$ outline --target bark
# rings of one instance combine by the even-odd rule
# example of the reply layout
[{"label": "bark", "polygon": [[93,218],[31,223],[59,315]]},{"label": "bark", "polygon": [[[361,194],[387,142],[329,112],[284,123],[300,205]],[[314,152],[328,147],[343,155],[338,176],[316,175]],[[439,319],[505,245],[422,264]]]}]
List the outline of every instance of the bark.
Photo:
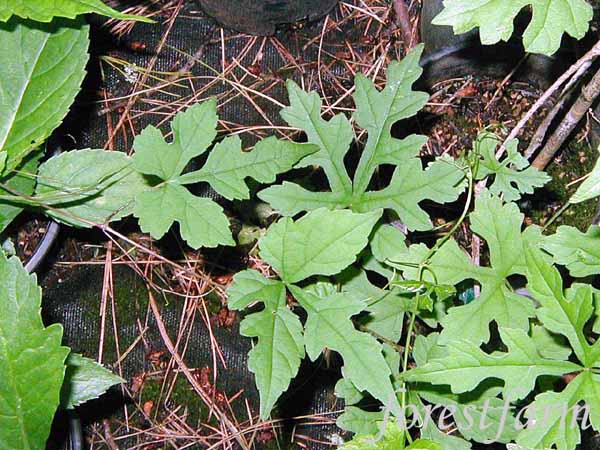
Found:
[{"label": "bark", "polygon": [[586,114],[600,93],[600,69],[594,75],[589,83],[582,89],[582,93],[569,110],[565,117],[551,136],[542,150],[533,162],[532,166],[542,171],[553,158],[562,145],[571,134],[577,125]]}]

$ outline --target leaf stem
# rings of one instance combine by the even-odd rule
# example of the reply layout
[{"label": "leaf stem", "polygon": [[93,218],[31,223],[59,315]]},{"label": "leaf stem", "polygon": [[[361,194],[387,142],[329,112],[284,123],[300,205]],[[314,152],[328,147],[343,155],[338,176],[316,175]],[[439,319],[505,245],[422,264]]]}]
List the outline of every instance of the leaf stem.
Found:
[{"label": "leaf stem", "polygon": [[[426,270],[430,270],[428,267],[430,260],[444,243],[448,241],[465,220],[469,211],[474,192],[474,182],[473,167],[467,166],[466,173],[468,185],[467,199],[461,215],[447,234],[436,242],[436,243],[430,250],[419,266],[418,281],[423,283],[423,277]],[[411,351],[412,337],[416,320],[418,309],[422,294],[418,293],[416,297],[416,300],[411,313],[404,350],[402,373],[403,374],[407,371]],[[404,413],[406,406],[406,383],[403,379],[401,393],[401,413]],[[405,434],[409,442],[412,443],[412,438],[406,430],[402,430]],[[401,450],[405,449],[405,441],[401,442]]]}]

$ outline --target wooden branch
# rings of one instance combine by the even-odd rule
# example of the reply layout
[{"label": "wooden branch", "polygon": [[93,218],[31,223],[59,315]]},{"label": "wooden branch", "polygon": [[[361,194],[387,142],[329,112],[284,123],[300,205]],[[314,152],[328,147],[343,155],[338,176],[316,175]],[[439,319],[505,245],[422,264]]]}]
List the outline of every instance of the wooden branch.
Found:
[{"label": "wooden branch", "polygon": [[407,6],[404,0],[393,0],[393,6],[395,14],[396,22],[400,28],[403,38],[404,43],[407,50],[411,49],[414,45],[413,40],[413,35],[409,11]]},{"label": "wooden branch", "polygon": [[572,106],[564,118],[531,165],[539,170],[543,170],[546,166],[553,158],[562,145],[571,134],[580,121],[586,114],[591,107],[594,101],[600,94],[600,69],[594,75],[589,83],[582,89],[582,93]]}]

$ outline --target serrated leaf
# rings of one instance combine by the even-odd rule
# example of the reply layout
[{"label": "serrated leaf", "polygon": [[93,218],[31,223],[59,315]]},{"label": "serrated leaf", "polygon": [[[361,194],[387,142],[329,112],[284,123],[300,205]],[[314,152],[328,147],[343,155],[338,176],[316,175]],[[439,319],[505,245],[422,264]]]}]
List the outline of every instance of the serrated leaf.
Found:
[{"label": "serrated leaf", "polygon": [[253,301],[262,301],[266,307],[262,311],[246,316],[240,324],[240,334],[247,337],[255,337],[259,340],[249,354],[248,369],[255,374],[257,387],[260,395],[260,415],[263,420],[268,419],[273,406],[282,393],[288,388],[291,380],[297,373],[304,354],[304,345],[301,324],[298,317],[286,307],[286,289],[283,283],[269,280],[256,271],[247,270],[237,274],[228,292],[229,300],[228,306],[232,309],[242,309]]},{"label": "serrated leaf", "polygon": [[4,62],[0,70],[0,151],[7,153],[6,162],[3,173],[7,174],[17,167],[26,156],[41,145],[51,133],[63,120],[75,98],[85,74],[85,67],[88,60],[89,28],[80,20],[70,21],[58,20],[50,24],[38,24],[22,20],[14,19],[7,23],[0,23],[0,60]]},{"label": "serrated leaf", "polygon": [[[36,180],[36,173],[38,168],[39,160],[42,155],[42,152],[35,152],[26,157],[19,167],[4,177],[0,181],[4,186],[8,187],[10,191],[0,188],[0,195],[14,195],[17,193],[26,196],[32,195],[34,191]],[[8,200],[0,200],[0,233],[4,231],[10,224],[23,210],[23,206],[21,203]]]},{"label": "serrated leaf", "polygon": [[61,222],[80,227],[90,227],[96,224],[104,224],[130,215],[133,211],[135,196],[149,189],[146,179],[133,168],[131,159],[126,154],[119,152],[86,149],[64,153],[51,158],[40,166],[37,178],[36,197],[41,203],[54,207],[45,212],[50,216]]},{"label": "serrated leaf", "polygon": [[[427,199],[439,202],[455,201],[464,188],[464,173],[447,158],[434,161],[425,171],[418,155],[426,140],[424,136],[411,135],[403,139],[392,138],[391,126],[400,120],[414,115],[427,102],[427,94],[412,90],[412,85],[422,72],[418,62],[424,47],[418,46],[400,62],[393,62],[388,66],[386,87],[380,92],[371,80],[361,75],[356,76],[355,104],[357,108],[355,116],[358,124],[368,131],[368,139],[352,181],[343,162],[354,136],[348,119],[340,114],[327,122],[320,117],[321,101],[316,93],[307,93],[291,82],[287,83],[291,105],[281,113],[290,126],[305,130],[309,142],[318,146],[320,150],[301,161],[301,166],[314,165],[322,167],[329,182],[330,192],[311,192],[298,184],[288,182],[262,190],[258,196],[285,215],[293,216],[301,212],[324,208],[333,209],[350,208],[358,212],[366,212],[380,208],[393,209],[408,228],[421,230],[431,228],[431,223],[426,213],[420,208],[419,203]],[[368,191],[375,170],[384,163],[397,166],[390,185],[382,190]]]},{"label": "serrated leaf", "polygon": [[521,431],[517,439],[517,443],[522,446],[533,449],[544,448],[554,448],[558,450],[574,450],[581,441],[579,424],[573,422],[577,417],[582,418],[584,411],[576,406],[583,400],[589,409],[589,419],[586,426],[592,425],[595,430],[600,430],[600,416],[598,412],[600,407],[600,376],[588,372],[584,372],[571,380],[562,393],[546,392],[538,395],[535,400],[527,409],[528,427]]},{"label": "serrated leaf", "polygon": [[600,227],[592,224],[588,229],[586,233],[583,233],[576,228],[562,225],[558,227],[555,234],[545,237],[540,246],[553,255],[555,263],[566,266],[570,273],[574,277],[584,277],[600,273]]},{"label": "serrated leaf", "polygon": [[0,416],[0,449],[43,449],[50,431],[50,427],[59,402],[59,397],[65,369],[64,362],[69,352],[68,348],[61,346],[62,334],[62,327],[57,324],[45,327],[43,323],[40,310],[41,302],[41,289],[36,285],[36,276],[27,274],[17,257],[8,259],[0,252],[0,330]]},{"label": "serrated leaf", "polygon": [[532,194],[535,188],[544,186],[551,178],[545,173],[529,166],[529,161],[518,152],[518,140],[512,140],[506,144],[507,155],[501,162],[497,160],[495,153],[500,141],[495,134],[488,132],[481,132],[474,143],[474,151],[483,158],[480,163],[476,178],[478,180],[482,180],[492,175],[494,176],[494,181],[489,187],[489,191],[495,195],[502,196],[505,201],[515,201],[520,199],[522,194]]},{"label": "serrated leaf", "polygon": [[[336,397],[344,399],[345,405],[353,405],[361,401],[364,397],[362,393],[350,382],[346,378],[341,378],[336,384],[334,390]],[[358,431],[355,431],[350,428],[340,427],[345,430],[352,431],[358,434]]]},{"label": "serrated leaf", "polygon": [[381,210],[363,214],[354,213],[348,210],[336,210],[318,209],[307,214],[297,221],[287,218],[283,218],[271,227],[259,243],[261,257],[272,266],[285,283],[294,283],[314,275],[332,275],[338,273],[355,261],[358,254],[367,244],[371,230],[381,215]]},{"label": "serrated leaf", "polygon": [[432,21],[437,25],[448,25],[453,27],[455,33],[459,34],[467,32],[479,26],[481,42],[486,45],[494,44],[502,40],[507,42],[513,33],[514,27],[513,22],[520,11],[527,6],[531,6],[533,13],[532,19],[523,36],[523,43],[527,52],[551,55],[557,51],[560,45],[563,34],[566,33],[579,40],[587,33],[593,13],[592,7],[584,0],[444,0],[445,9]]},{"label": "serrated leaf", "polygon": [[100,0],[2,0],[0,3],[0,21],[5,21],[14,15],[24,18],[31,19],[38,22],[50,22],[56,17],[61,17],[74,18],[80,15],[88,13],[96,13],[120,20],[136,20],[146,22],[154,22],[144,17],[121,13],[106,5]]},{"label": "serrated leaf", "polygon": [[600,196],[600,157],[589,175],[581,184],[573,195],[569,200],[569,203],[574,204],[580,203]]},{"label": "serrated leaf", "polygon": [[273,137],[259,141],[252,152],[243,152],[241,139],[237,136],[226,138],[213,149],[202,169],[182,175],[179,180],[183,184],[189,184],[203,181],[209,183],[220,194],[229,199],[248,199],[250,195],[249,189],[245,182],[245,178],[250,177],[261,183],[271,183],[275,181],[277,174],[289,171],[299,160],[316,151],[318,147],[308,144],[299,144],[288,141],[280,141]]},{"label": "serrated leaf", "polygon": [[594,310],[592,285],[576,284],[564,295],[562,279],[557,269],[547,263],[539,250],[528,248],[526,252],[528,288],[531,294],[542,306],[536,310],[537,316],[548,330],[566,337],[578,358],[585,367],[590,367],[600,358],[600,342],[591,346],[588,342],[584,332],[584,326],[591,317]]},{"label": "serrated leaf", "polygon": [[524,398],[534,387],[537,377],[544,375],[552,375],[559,376],[580,370],[582,366],[566,361],[560,361],[543,358],[539,353],[534,343],[525,331],[517,329],[499,328],[501,339],[508,348],[508,352],[485,353],[476,345],[471,342],[457,340],[445,345],[447,352],[447,357],[429,360],[426,364],[404,373],[404,380],[411,382],[422,382],[437,384],[449,385],[453,393],[457,394],[472,391],[485,380],[491,378],[497,378],[504,381],[503,396],[514,400]]},{"label": "serrated leaf", "polygon": [[152,190],[143,192],[137,196],[134,214],[139,220],[140,228],[157,239],[161,238],[167,232],[174,222],[178,221],[181,235],[186,242],[193,248],[208,247],[215,247],[219,245],[236,245],[229,230],[229,222],[222,209],[218,204],[207,198],[196,197],[183,187],[176,184],[166,184]]},{"label": "serrated leaf", "polygon": [[328,348],[337,352],[341,355],[344,361],[344,372],[347,379],[354,384],[359,391],[367,391],[374,397],[392,408],[392,411],[398,411],[399,407],[390,377],[391,371],[383,356],[381,344],[371,335],[356,330],[350,318],[363,310],[365,305],[344,293],[333,294],[325,298],[320,298],[295,286],[289,286],[291,293],[306,311],[309,316],[305,325],[305,339],[306,351],[311,360],[315,361],[324,349]]},{"label": "serrated leaf", "polygon": [[61,405],[63,408],[72,409],[90,400],[96,399],[106,392],[112,386],[125,382],[124,380],[93,360],[76,353],[70,353],[66,361],[66,370],[61,395]]},{"label": "serrated leaf", "polygon": [[[457,339],[469,340],[476,344],[484,343],[490,338],[489,325],[493,320],[501,327],[519,328],[525,330],[529,329],[529,318],[534,317],[534,306],[530,299],[519,295],[508,288],[507,278],[516,274],[525,275],[526,271],[524,248],[540,239],[539,231],[533,227],[521,232],[523,217],[515,203],[504,204],[499,198],[490,195],[488,191],[483,191],[476,202],[475,210],[470,216],[472,231],[487,241],[490,255],[490,267],[474,265],[467,254],[452,239],[443,245],[430,260],[429,268],[435,275],[435,279],[429,274],[425,274],[426,280],[434,283],[455,285],[462,281],[472,279],[481,283],[481,295],[469,304],[449,308],[447,315],[442,319],[443,331],[440,337],[442,344]],[[412,262],[421,262],[427,251],[426,246],[411,246]],[[416,269],[407,267],[404,274],[408,278],[416,278]]]}]

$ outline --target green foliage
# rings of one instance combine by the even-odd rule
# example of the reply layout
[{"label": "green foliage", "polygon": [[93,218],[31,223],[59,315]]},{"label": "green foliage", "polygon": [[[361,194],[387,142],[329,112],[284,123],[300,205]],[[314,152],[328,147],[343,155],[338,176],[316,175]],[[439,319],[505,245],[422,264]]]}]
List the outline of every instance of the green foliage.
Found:
[{"label": "green foliage", "polygon": [[[315,275],[335,275],[354,262],[358,254],[367,244],[369,236],[375,223],[381,215],[381,211],[361,214],[345,210],[316,209],[296,221],[285,217],[273,225],[259,243],[261,257],[271,265],[281,280],[269,280],[254,270],[238,273],[228,291],[230,308],[239,310],[258,300],[266,305],[261,312],[248,315],[240,326],[244,335],[258,338],[258,344],[250,353],[250,369],[255,373],[261,398],[261,417],[268,417],[275,402],[296,374],[305,350],[311,360],[315,361],[326,347],[337,352],[343,357],[347,379],[360,391],[367,391],[384,403],[396,398],[390,379],[391,372],[383,357],[381,344],[369,334],[356,330],[351,318],[365,309],[366,304],[346,293],[337,292],[332,284],[325,282],[303,288],[295,284]],[[286,288],[309,315],[303,328],[297,316],[290,311],[286,303]]]},{"label": "green foliage", "polygon": [[410,382],[425,382],[435,384],[448,384],[454,393],[458,394],[475,390],[483,381],[489,378],[496,378],[504,381],[503,393],[505,398],[513,400],[521,399],[532,390],[538,377],[544,375],[550,375],[559,376],[579,370],[581,367],[571,362],[546,359],[539,354],[535,344],[525,331],[517,329],[500,328],[499,333],[502,341],[507,347],[507,353],[500,352],[493,354],[488,354],[482,351],[479,347],[468,341],[455,340],[445,346],[446,352],[446,357],[430,360],[424,365],[411,370],[404,375],[404,379]]},{"label": "green foliage", "polygon": [[527,6],[531,6],[533,13],[532,19],[523,36],[523,43],[527,52],[551,55],[558,50],[564,32],[577,39],[583,38],[587,32],[593,15],[592,6],[584,0],[444,0],[445,9],[432,21],[437,25],[448,25],[452,26],[456,34],[464,33],[479,26],[481,42],[487,45],[496,43],[501,40],[506,41],[513,35],[514,26],[513,22],[520,11]]},{"label": "green foliage", "polygon": [[251,154],[242,152],[240,138],[229,137],[216,146],[202,169],[181,175],[190,161],[206,152],[216,136],[217,115],[216,100],[210,100],[196,105],[177,115],[172,122],[173,140],[168,144],[159,130],[152,126],[147,127],[134,141],[135,153],[133,157],[135,169],[154,183],[152,189],[137,195],[133,214],[139,218],[140,227],[157,239],[162,237],[175,221],[179,222],[182,237],[194,248],[222,245],[234,245],[229,228],[229,221],[218,204],[207,198],[195,197],[183,185],[204,180],[229,199],[248,199],[249,191],[243,180],[248,176],[260,181],[274,181],[276,173],[291,169],[294,163],[317,149],[312,146],[270,139],[259,144]]},{"label": "green foliage", "polygon": [[591,275],[600,273],[600,227],[592,224],[585,234],[573,227],[569,226],[560,226],[553,235],[546,237],[542,243],[543,248],[553,255],[555,263],[566,266],[570,273],[574,277],[585,277]]},{"label": "green foliage", "polygon": [[95,362],[76,354],[69,355],[69,349],[61,345],[62,327],[57,324],[45,327],[41,315],[41,289],[37,286],[35,276],[27,273],[16,257],[8,259],[0,251],[0,359],[0,449],[44,449],[56,409],[59,405],[70,408],[101,395],[111,386],[123,381]]},{"label": "green foliage", "polygon": [[131,159],[125,153],[86,149],[69,152],[51,158],[40,166],[38,174],[35,200],[53,207],[46,213],[57,220],[70,225],[82,227],[90,227],[95,224],[102,224],[120,219],[132,213],[135,197],[149,188],[146,181],[133,167]]},{"label": "green foliage", "polygon": [[288,309],[286,303],[286,287],[282,282],[269,280],[256,271],[249,270],[238,273],[235,277],[233,285],[229,290],[229,308],[235,310],[245,309],[253,301],[261,301],[266,305],[262,311],[246,316],[240,326],[240,333],[246,337],[258,337],[258,343],[249,354],[249,368],[255,375],[260,396],[261,418],[266,420],[279,396],[288,388],[291,379],[295,377],[305,353],[302,326],[297,316]]},{"label": "green foliage", "polygon": [[581,184],[569,200],[569,203],[574,204],[580,203],[600,196],[600,157],[596,162],[594,167],[585,180]]},{"label": "green foliage", "polygon": [[40,315],[41,291],[36,284],[35,276],[28,274],[16,257],[8,259],[0,252],[0,346],[0,419],[0,448],[13,449],[43,449],[47,439],[54,414],[59,404],[59,397],[65,369],[64,362],[69,352],[68,348],[61,346],[62,334],[62,327],[58,325],[44,326]]},{"label": "green foliage", "polygon": [[7,23],[0,23],[0,59],[3,63],[0,67],[0,127],[0,152],[6,155],[4,168],[2,173],[9,174],[20,165],[29,153],[41,145],[50,134],[61,122],[67,113],[79,89],[85,74],[85,69],[88,59],[87,55],[89,28],[79,20],[71,21],[61,20],[48,24],[39,24],[27,21],[14,19]]},{"label": "green foliage", "polygon": [[25,158],[19,167],[4,177],[0,181],[7,189],[0,188],[0,195],[9,196],[4,200],[0,200],[0,233],[4,231],[9,224],[23,211],[24,206],[16,198],[12,199],[9,197],[21,196],[31,196],[34,191],[36,181],[35,177],[42,152],[34,152]]},{"label": "green foliage", "polygon": [[122,20],[135,20],[152,22],[144,17],[135,16],[121,13],[106,5],[100,0],[3,0],[0,4],[0,21],[6,21],[14,15],[23,18],[30,19],[40,22],[50,22],[56,17],[61,17],[74,18],[79,15],[89,13],[96,13]]},{"label": "green foliage", "polygon": [[543,187],[551,178],[543,172],[529,166],[529,161],[518,152],[518,140],[512,140],[506,146],[507,156],[500,162],[496,157],[495,152],[499,144],[499,138],[491,132],[484,132],[479,134],[474,144],[474,152],[482,157],[477,174],[476,180],[482,180],[494,175],[494,180],[489,189],[493,195],[501,195],[505,201],[515,201],[520,199],[522,194],[532,194],[535,188]]},{"label": "green foliage", "polygon": [[[440,339],[446,343],[458,338],[471,341],[475,344],[486,342],[489,338],[489,323],[495,321],[499,327],[529,329],[529,318],[534,317],[534,306],[530,300],[513,292],[507,285],[508,277],[517,274],[524,275],[526,271],[524,251],[525,247],[540,240],[539,230],[533,227],[521,232],[523,217],[516,204],[510,203],[505,204],[498,198],[484,191],[477,200],[475,210],[470,216],[471,230],[488,243],[490,267],[476,266],[452,239],[446,242],[432,258],[429,266],[436,279],[430,278],[429,281],[454,285],[464,280],[473,279],[481,283],[481,294],[476,300],[466,305],[451,308],[442,321],[443,329]],[[426,251],[423,245],[411,247],[412,259],[419,260]],[[414,270],[407,270],[406,273],[410,280],[415,278]]]},{"label": "green foliage", "polygon": [[77,353],[71,353],[67,358],[65,375],[61,395],[61,407],[71,409],[86,402],[97,398],[108,390],[111,386],[126,382],[96,362]]},{"label": "green foliage", "polygon": [[[327,121],[321,117],[321,100],[317,94],[303,92],[293,81],[288,81],[288,91],[291,105],[280,113],[290,126],[305,130],[309,142],[318,146],[320,150],[301,161],[302,166],[316,165],[322,168],[329,183],[330,192],[312,192],[295,183],[285,182],[281,185],[269,187],[258,194],[259,198],[269,203],[283,214],[289,216],[323,207],[330,208],[349,208],[358,212],[365,212],[380,208],[393,210],[411,230],[426,230],[432,226],[428,216],[418,204],[425,199],[443,203],[454,201],[463,190],[463,173],[449,158],[441,158],[433,162],[424,170],[418,154],[427,139],[423,136],[412,135],[400,140],[392,137],[391,128],[393,124],[416,114],[425,104],[428,98],[426,93],[412,91],[412,85],[423,72],[418,63],[423,47],[419,46],[400,62],[393,62],[387,69],[387,85],[380,93],[371,80],[360,74],[356,77],[354,98],[356,105],[355,119],[358,125],[367,131],[369,136],[352,181],[344,164],[344,160],[354,136],[350,122],[342,113]],[[386,163],[396,167],[389,185],[383,189],[369,191],[373,176],[378,167]]]}]

